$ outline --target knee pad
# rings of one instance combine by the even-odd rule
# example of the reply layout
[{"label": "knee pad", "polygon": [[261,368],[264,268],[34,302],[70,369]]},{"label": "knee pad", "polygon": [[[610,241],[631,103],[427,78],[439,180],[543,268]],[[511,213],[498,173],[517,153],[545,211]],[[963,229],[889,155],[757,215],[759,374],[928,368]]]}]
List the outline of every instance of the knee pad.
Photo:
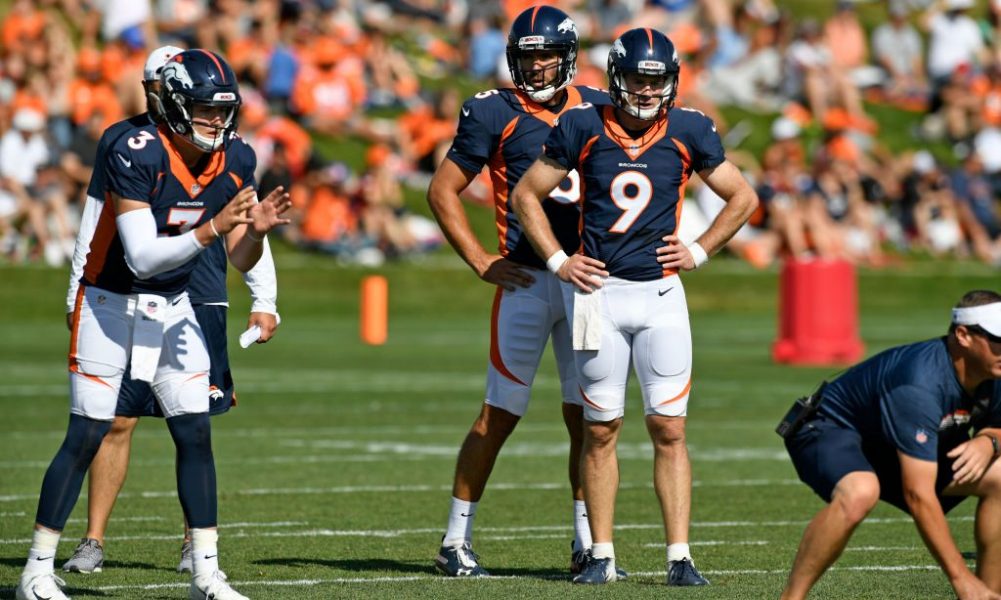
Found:
[{"label": "knee pad", "polygon": [[71,413],[91,419],[109,421],[114,418],[120,389],[125,369],[115,365],[86,360],[79,360],[71,367],[70,377]]},{"label": "knee pad", "polygon": [[195,373],[177,373],[157,379],[152,386],[163,413],[168,419],[182,415],[202,413],[209,413],[209,380],[208,373],[204,371]]}]

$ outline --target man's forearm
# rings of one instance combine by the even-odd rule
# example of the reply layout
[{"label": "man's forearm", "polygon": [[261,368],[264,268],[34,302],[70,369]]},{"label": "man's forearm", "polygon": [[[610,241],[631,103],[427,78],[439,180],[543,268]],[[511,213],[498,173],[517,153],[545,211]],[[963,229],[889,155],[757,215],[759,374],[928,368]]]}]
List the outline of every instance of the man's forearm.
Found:
[{"label": "man's forearm", "polygon": [[511,203],[525,234],[538,255],[544,260],[563,249],[552,231],[550,223],[542,207],[542,201],[534,191],[517,186],[512,196]]},{"label": "man's forearm", "polygon": [[429,191],[428,202],[433,214],[447,240],[459,256],[475,270],[479,270],[478,261],[488,253],[476,237],[470,226],[459,196],[453,192],[438,190]]},{"label": "man's forearm", "polygon": [[936,496],[927,493],[921,494],[907,494],[907,503],[919,532],[933,557],[938,562],[949,579],[954,582],[965,576],[972,576],[953,538],[940,503]]},{"label": "man's forearm", "polygon": [[729,200],[713,222],[707,231],[700,236],[697,241],[710,256],[721,249],[746,222],[754,212],[758,203],[757,194],[748,187],[739,191]]}]

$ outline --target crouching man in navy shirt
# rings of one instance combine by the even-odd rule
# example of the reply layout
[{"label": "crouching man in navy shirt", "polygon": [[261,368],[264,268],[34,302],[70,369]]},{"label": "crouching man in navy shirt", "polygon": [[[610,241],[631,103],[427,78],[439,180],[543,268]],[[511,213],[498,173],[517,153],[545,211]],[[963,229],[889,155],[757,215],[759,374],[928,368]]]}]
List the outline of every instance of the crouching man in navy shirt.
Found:
[{"label": "crouching man in navy shirt", "polygon": [[[1001,599],[1001,466],[998,462],[1001,426],[1001,388],[996,381],[1001,375],[1001,295],[991,291],[970,291],[955,306],[947,336],[889,349],[855,366],[818,391],[819,403],[800,403],[785,421],[785,444],[800,478],[828,503],[807,525],[781,599],[802,599],[843,550],[854,530],[881,498],[910,514],[931,554],[941,566],[959,599]],[[975,528],[977,561],[976,574],[970,572],[951,534],[945,514],[969,496],[978,497]],[[793,419],[792,414],[808,415],[807,419]]]}]

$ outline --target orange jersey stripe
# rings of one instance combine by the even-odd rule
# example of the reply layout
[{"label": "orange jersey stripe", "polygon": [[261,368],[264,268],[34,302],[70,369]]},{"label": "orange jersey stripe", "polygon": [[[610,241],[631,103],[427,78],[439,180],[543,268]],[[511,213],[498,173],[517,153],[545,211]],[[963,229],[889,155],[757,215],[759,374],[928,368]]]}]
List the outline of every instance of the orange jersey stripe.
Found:
[{"label": "orange jersey stripe", "polygon": [[512,135],[520,117],[514,117],[503,129],[497,150],[491,158],[488,166],[494,193],[495,222],[499,241],[499,252],[503,257],[509,253],[506,247],[507,223],[506,217],[508,213],[507,202],[509,195],[507,169],[503,154],[504,142]]},{"label": "orange jersey stripe", "polygon": [[113,204],[111,194],[106,191],[104,205],[100,214],[85,262],[84,271],[84,279],[92,283],[96,282],[98,276],[104,268],[110,247],[117,233]]}]

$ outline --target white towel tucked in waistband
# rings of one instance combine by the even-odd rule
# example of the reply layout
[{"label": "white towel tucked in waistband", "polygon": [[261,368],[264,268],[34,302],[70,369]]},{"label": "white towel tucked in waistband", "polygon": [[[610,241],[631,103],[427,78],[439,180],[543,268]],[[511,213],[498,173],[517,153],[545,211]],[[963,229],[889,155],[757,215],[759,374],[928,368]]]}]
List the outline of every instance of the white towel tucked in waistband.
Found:
[{"label": "white towel tucked in waistband", "polygon": [[589,294],[575,288],[573,312],[573,350],[579,350],[596,351],[600,349],[600,345],[602,334],[602,314],[603,288],[598,288]]},{"label": "white towel tucked in waistband", "polygon": [[151,294],[138,294],[136,307],[131,358],[131,377],[135,380],[152,382],[155,376],[163,343],[164,324],[168,306],[167,299],[162,296]]}]

